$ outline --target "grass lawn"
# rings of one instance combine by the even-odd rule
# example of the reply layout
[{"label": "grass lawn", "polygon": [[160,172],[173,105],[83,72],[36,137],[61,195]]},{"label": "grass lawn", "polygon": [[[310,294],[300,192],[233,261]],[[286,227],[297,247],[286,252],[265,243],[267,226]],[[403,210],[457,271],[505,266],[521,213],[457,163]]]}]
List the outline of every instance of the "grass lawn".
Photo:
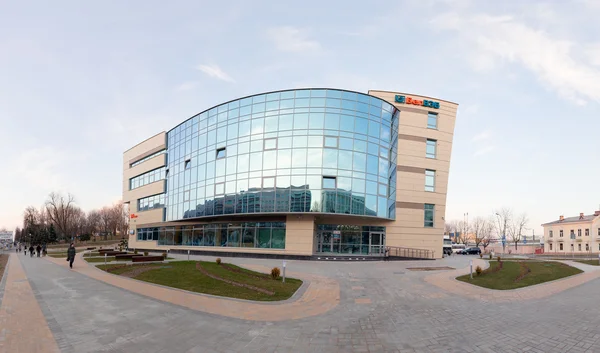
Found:
[{"label": "grass lawn", "polygon": [[[492,289],[504,290],[520,288],[538,284],[574,275],[583,272],[576,268],[557,262],[535,261],[527,261],[526,265],[530,268],[531,272],[518,282],[514,282],[521,272],[521,267],[518,261],[504,261],[503,268],[497,272],[491,273],[483,273],[478,277],[474,271],[472,281],[468,275],[457,277],[457,280]],[[498,261],[490,261],[490,271],[498,266]]]},{"label": "grass lawn", "polygon": [[3,254],[1,254],[0,257],[0,279],[2,279],[3,274],[6,267],[6,265],[8,261],[9,255]]},{"label": "grass lawn", "polygon": [[[231,285],[222,281],[205,276],[196,268],[196,261],[178,261],[165,264],[150,264],[145,266],[161,266],[161,268],[147,271],[137,275],[135,279],[195,292],[242,299],[262,301],[276,301],[288,299],[303,284],[301,280],[286,277],[286,282],[282,284],[281,279],[275,280],[270,279],[264,280],[249,276],[245,273],[260,275],[258,273],[242,269],[244,273],[231,272],[213,262],[201,262],[202,266],[209,272],[223,278],[276,292],[273,296],[258,292],[247,288]],[[121,274],[131,270],[130,266],[126,268],[115,270],[113,274]],[[105,270],[119,265],[99,265],[98,268]],[[232,267],[237,266],[227,264]]]},{"label": "grass lawn", "polygon": [[584,264],[596,266],[600,266],[599,260],[597,259],[593,259],[595,260],[575,260],[575,262],[583,263]]}]

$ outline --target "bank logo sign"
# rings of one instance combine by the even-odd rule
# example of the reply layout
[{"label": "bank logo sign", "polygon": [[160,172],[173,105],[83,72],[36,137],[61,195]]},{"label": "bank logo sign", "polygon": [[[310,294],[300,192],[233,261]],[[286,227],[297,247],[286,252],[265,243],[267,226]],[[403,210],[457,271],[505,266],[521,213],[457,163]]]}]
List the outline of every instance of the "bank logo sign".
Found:
[{"label": "bank logo sign", "polygon": [[435,109],[439,109],[440,105],[440,103],[435,101],[427,100],[419,100],[401,95],[395,95],[395,102],[405,104],[409,104],[416,105],[433,108]]}]

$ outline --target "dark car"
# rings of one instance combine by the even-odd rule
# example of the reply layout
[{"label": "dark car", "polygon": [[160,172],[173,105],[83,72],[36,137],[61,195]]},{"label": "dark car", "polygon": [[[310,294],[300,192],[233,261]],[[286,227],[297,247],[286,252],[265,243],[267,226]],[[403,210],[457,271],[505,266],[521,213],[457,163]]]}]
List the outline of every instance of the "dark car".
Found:
[{"label": "dark car", "polygon": [[473,248],[468,248],[463,250],[463,251],[460,253],[464,255],[468,254],[473,255],[477,255],[481,254],[481,249],[477,247],[471,247]]}]

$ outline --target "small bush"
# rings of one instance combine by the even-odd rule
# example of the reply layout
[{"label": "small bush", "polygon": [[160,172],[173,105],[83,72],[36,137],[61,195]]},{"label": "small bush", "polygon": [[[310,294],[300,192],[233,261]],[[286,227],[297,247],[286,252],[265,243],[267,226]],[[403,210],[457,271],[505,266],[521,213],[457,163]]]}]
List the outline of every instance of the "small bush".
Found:
[{"label": "small bush", "polygon": [[271,271],[271,278],[275,280],[279,278],[280,274],[280,269],[276,267],[274,267]]},{"label": "small bush", "polygon": [[219,258],[216,259],[216,264],[219,265],[221,264],[221,259]]},{"label": "small bush", "polygon": [[475,270],[475,271],[477,275],[477,276],[481,275],[483,271],[481,267],[479,266],[477,266]]},{"label": "small bush", "polygon": [[136,250],[134,250],[134,254],[138,254],[138,251]]},{"label": "small bush", "polygon": [[164,252],[162,253],[163,259],[166,259],[168,254],[166,253],[168,252]]},{"label": "small bush", "polygon": [[144,252],[144,256],[148,256],[148,252],[146,252],[148,251]]},{"label": "small bush", "polygon": [[480,258],[483,258],[483,254],[481,253],[479,254]]},{"label": "small bush", "polygon": [[497,258],[498,263],[499,262],[501,262],[501,258],[499,255]]}]

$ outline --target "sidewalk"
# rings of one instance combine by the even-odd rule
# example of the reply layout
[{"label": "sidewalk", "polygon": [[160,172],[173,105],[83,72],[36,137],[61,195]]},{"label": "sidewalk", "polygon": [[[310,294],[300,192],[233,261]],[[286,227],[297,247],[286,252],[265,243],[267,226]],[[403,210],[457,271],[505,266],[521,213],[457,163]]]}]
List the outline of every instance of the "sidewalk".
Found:
[{"label": "sidewalk", "polygon": [[10,254],[6,276],[4,295],[0,309],[0,352],[19,352],[52,353],[59,352],[57,344],[32,290],[17,254]]},{"label": "sidewalk", "polygon": [[[300,298],[291,302],[287,301],[283,303],[263,303],[211,296],[149,283],[107,273],[86,262],[80,253],[74,263],[74,270],[89,277],[132,292],[162,301],[185,307],[190,309],[223,316],[245,320],[264,321],[281,321],[299,319],[323,314],[337,306],[340,300],[340,292],[339,283],[332,279],[320,276],[296,272],[289,272],[288,275],[309,282],[308,287]],[[47,260],[63,267],[68,267],[68,263],[64,259],[47,257]]]}]

